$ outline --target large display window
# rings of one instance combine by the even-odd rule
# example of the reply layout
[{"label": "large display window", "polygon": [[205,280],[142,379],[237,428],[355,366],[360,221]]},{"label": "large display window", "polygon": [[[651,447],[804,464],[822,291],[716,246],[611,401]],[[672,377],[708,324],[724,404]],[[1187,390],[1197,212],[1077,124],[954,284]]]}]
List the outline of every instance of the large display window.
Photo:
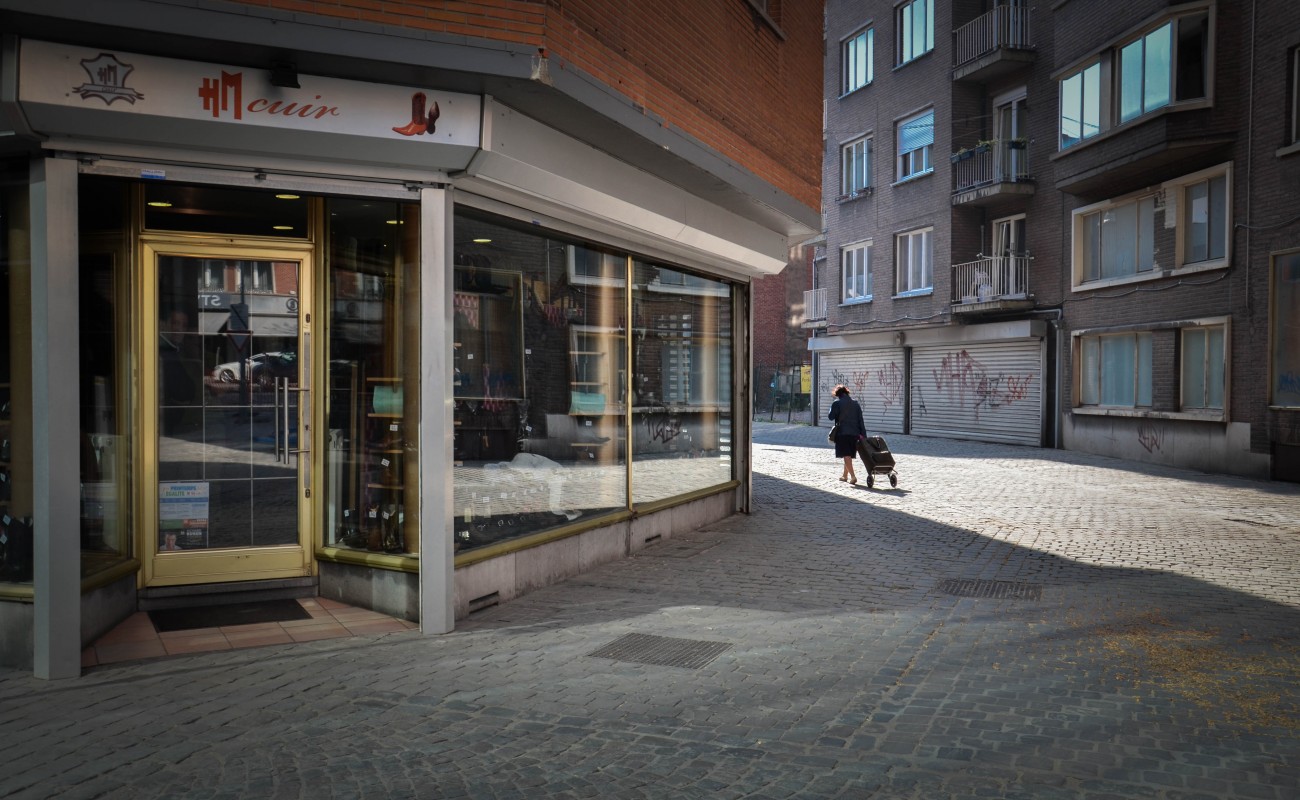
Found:
[{"label": "large display window", "polygon": [[634,504],[650,503],[722,483],[732,479],[732,338],[731,291],[728,284],[663,265],[636,261],[634,267],[632,364],[634,377],[632,486]]},{"label": "large display window", "polygon": [[455,218],[454,312],[453,350],[455,548],[462,552],[569,526],[652,502],[715,487],[731,480],[731,286],[671,266],[636,262],[629,254],[593,243],[542,232],[478,212],[459,210]]},{"label": "large display window", "polygon": [[411,494],[418,489],[418,452],[415,420],[419,419],[419,299],[418,204],[333,197],[325,201],[326,303],[328,342],[324,476],[325,511],[324,544],[344,550],[412,557],[418,553],[418,505]]}]

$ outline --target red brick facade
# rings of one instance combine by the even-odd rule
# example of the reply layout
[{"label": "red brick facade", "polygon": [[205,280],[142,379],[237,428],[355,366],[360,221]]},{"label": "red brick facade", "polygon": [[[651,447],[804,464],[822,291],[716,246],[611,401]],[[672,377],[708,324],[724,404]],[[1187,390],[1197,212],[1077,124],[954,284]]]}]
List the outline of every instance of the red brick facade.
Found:
[{"label": "red brick facade", "polygon": [[822,3],[815,0],[788,0],[771,6],[777,29],[763,19],[743,0],[668,0],[651,4],[616,0],[472,0],[394,0],[238,0],[248,4],[282,10],[539,48],[548,58],[550,71],[576,69],[624,96],[645,113],[685,133],[811,208],[819,207],[820,142],[811,133],[820,129],[820,105],[806,99],[821,96]]}]

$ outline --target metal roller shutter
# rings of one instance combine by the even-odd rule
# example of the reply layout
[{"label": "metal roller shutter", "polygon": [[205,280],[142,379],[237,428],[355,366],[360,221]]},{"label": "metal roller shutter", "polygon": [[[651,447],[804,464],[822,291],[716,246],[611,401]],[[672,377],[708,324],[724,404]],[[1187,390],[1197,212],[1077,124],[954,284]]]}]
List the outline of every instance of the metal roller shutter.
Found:
[{"label": "metal roller shutter", "polygon": [[869,432],[902,433],[904,424],[905,396],[905,361],[903,348],[880,348],[828,353],[821,355],[819,373],[819,424],[827,424],[827,414],[834,397],[830,394],[834,386],[841,383],[848,387],[852,396],[861,405]]},{"label": "metal roller shutter", "polygon": [[1043,348],[1040,340],[917,347],[912,352],[913,366],[911,389],[911,433],[916,435],[948,437],[1039,446],[1042,442],[1043,398]]}]

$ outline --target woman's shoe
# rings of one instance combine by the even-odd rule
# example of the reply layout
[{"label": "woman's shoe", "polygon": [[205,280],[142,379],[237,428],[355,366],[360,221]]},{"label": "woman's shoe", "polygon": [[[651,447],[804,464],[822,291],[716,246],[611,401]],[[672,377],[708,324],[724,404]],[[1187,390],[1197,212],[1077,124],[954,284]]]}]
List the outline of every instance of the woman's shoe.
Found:
[{"label": "woman's shoe", "polygon": [[844,482],[848,480],[846,476],[841,476],[840,478],[839,476],[839,481]]},{"label": "woman's shoe", "polygon": [[856,485],[858,482],[855,476],[854,478],[850,479],[849,483],[852,485]]}]

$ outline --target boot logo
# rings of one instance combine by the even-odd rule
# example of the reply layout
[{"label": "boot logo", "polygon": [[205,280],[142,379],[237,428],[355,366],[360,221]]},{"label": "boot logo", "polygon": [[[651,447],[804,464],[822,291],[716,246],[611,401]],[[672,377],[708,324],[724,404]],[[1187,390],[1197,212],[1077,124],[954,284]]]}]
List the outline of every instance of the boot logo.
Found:
[{"label": "boot logo", "polygon": [[122,62],[113,54],[101,53],[96,58],[80,60],[81,65],[89,77],[89,82],[73,89],[83,100],[89,97],[98,97],[108,105],[120,99],[132,104],[137,100],[144,100],[144,95],[126,85],[127,78],[134,69],[133,65]]}]

